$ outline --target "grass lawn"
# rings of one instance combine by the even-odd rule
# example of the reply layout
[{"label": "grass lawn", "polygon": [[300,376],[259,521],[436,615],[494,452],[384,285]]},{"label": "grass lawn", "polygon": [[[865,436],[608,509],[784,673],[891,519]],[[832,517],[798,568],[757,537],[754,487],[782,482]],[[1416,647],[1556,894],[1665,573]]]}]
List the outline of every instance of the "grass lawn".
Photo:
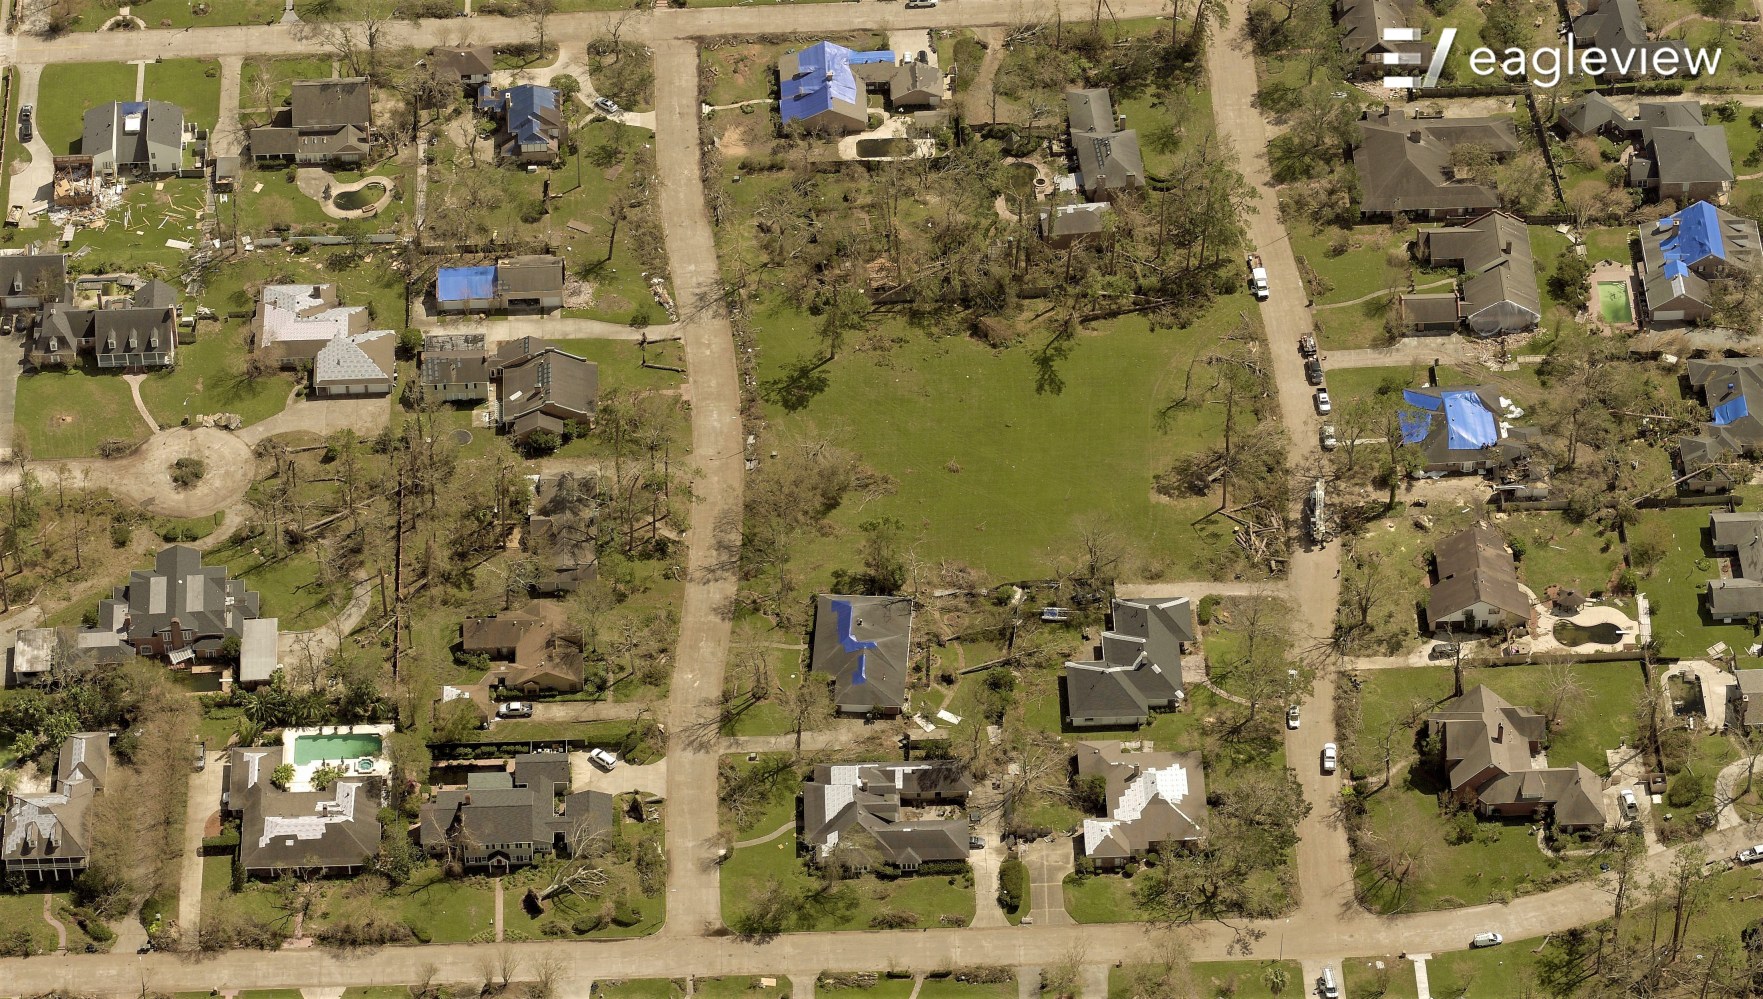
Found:
[{"label": "grass lawn", "polygon": [[205,181],[198,179],[167,178],[163,180],[130,184],[119,208],[111,208],[102,226],[78,229],[66,252],[78,255],[77,266],[82,273],[130,271],[165,280],[175,287],[182,287],[181,276],[189,262],[188,252],[165,244],[172,239],[195,243],[201,237],[197,229],[198,214],[205,208]]},{"label": "grass lawn", "polygon": [[[167,27],[172,28],[276,24],[280,18],[285,5],[279,0],[206,0],[207,14],[195,14],[195,4],[185,0],[147,0],[135,3],[130,10],[151,28]],[[76,27],[82,31],[97,31],[108,18],[116,13],[116,5],[99,2],[89,2]],[[305,9],[308,4],[297,4],[297,9]]]},{"label": "grass lawn", "polygon": [[1620,542],[1614,532],[1605,532],[1596,523],[1572,524],[1559,512],[1527,512],[1510,516],[1500,525],[1509,540],[1521,541],[1526,549],[1519,565],[1521,580],[1540,596],[1548,585],[1557,584],[1589,595],[1603,593],[1622,564]]},{"label": "grass lawn", "polygon": [[135,443],[147,438],[147,428],[134,407],[129,388],[119,374],[86,367],[64,370],[44,370],[19,377],[15,413],[16,427],[30,449],[31,458],[42,459],[96,456],[99,443],[114,439]]},{"label": "grass lawn", "polygon": [[1716,624],[1706,615],[1706,581],[1719,576],[1718,566],[1709,552],[1706,536],[1709,520],[1707,508],[1648,511],[1649,518],[1662,518],[1670,528],[1671,545],[1659,565],[1641,582],[1640,589],[1652,604],[1653,634],[1665,656],[1702,658],[1708,648],[1721,641],[1741,655],[1755,640],[1756,630],[1743,624]]},{"label": "grass lawn", "polygon": [[[342,247],[295,252],[286,249],[259,251],[209,272],[202,302],[223,316],[230,312],[253,312],[257,303],[248,289],[254,282],[331,283],[337,284],[342,305],[365,305],[369,309],[373,328],[398,328],[404,325],[404,285],[400,274],[384,264],[391,251],[377,248],[358,258],[350,248]],[[228,331],[247,328],[249,319],[226,320]]]},{"label": "grass lawn", "polygon": [[793,830],[775,840],[735,851],[721,870],[722,905],[725,920],[735,917],[766,882],[774,878],[804,896],[786,931],[825,931],[867,929],[880,913],[906,912],[916,917],[909,925],[918,929],[942,926],[941,917],[948,915],[970,923],[976,907],[970,875],[930,875],[900,878],[890,882],[869,875],[852,879],[825,893],[818,891],[820,883],[797,855],[797,835]]},{"label": "grass lawn", "polygon": [[[1135,559],[1175,576],[1200,572],[1208,552],[1234,549],[1220,518],[1194,523],[1213,506],[1206,498],[1163,499],[1152,494],[1152,482],[1178,455],[1210,444],[1221,435],[1224,407],[1200,404],[1173,409],[1169,426],[1159,429],[1157,413],[1181,394],[1188,366],[1246,313],[1247,296],[1226,296],[1193,327],[1154,331],[1139,317],[1123,319],[1072,341],[1069,355],[1037,375],[1035,342],[995,351],[967,338],[932,339],[892,319],[877,321],[870,343],[894,337],[893,345],[877,350],[848,349],[807,375],[794,375],[823,356],[810,316],[773,304],[756,310],[754,327],[761,331],[760,379],[773,430],[786,437],[835,439],[896,484],[893,492],[834,512],[832,535],[813,540],[808,566],[850,565],[853,530],[863,521],[891,516],[902,522],[905,544],[969,566],[992,578],[1023,578],[1044,572],[1050,554],[1073,550],[1085,525],[1096,524],[1133,541]],[[1107,393],[1081,387],[1109,385]]]},{"label": "grass lawn", "polygon": [[[44,897],[41,893],[16,894],[0,892],[0,924],[10,932],[20,928],[29,930],[35,951],[40,954],[54,952],[59,939],[52,927],[43,919]],[[70,949],[81,934],[76,925],[68,922]],[[69,903],[70,893],[63,892],[56,895],[54,905],[61,906]]]},{"label": "grass lawn", "polygon": [[291,86],[294,81],[312,79],[327,79],[331,77],[331,60],[323,57],[290,57],[286,58],[256,58],[245,60],[241,68],[240,91],[241,108],[275,109],[286,105],[291,95]]},{"label": "grass lawn", "polygon": [[1588,259],[1594,262],[1607,259],[1627,264],[1633,257],[1629,244],[1636,231],[1633,227],[1603,227],[1584,230]]},{"label": "grass lawn", "polygon": [[1405,958],[1392,956],[1370,958],[1349,958],[1341,960],[1335,967],[1345,994],[1357,996],[1380,996],[1384,999],[1417,999],[1418,992],[1413,963]]},{"label": "grass lawn", "polygon": [[[1415,265],[1405,249],[1415,234],[1412,227],[1395,230],[1386,225],[1358,226],[1349,231],[1333,229],[1310,231],[1300,224],[1291,231],[1292,250],[1326,284],[1306,289],[1317,305],[1348,302],[1400,285],[1405,287],[1409,271]],[[1349,247],[1345,253],[1331,256],[1331,245],[1344,236]],[[1449,275],[1441,273],[1437,278],[1418,278],[1418,284]],[[1400,259],[1400,267],[1390,266],[1390,259]]]},{"label": "grass lawn", "polygon": [[1150,915],[1137,906],[1133,892],[1133,880],[1120,875],[1106,874],[1079,879],[1075,876],[1068,876],[1063,886],[1065,909],[1077,923],[1102,923],[1139,922],[1151,919]]},{"label": "grass lawn", "polygon": [[135,66],[122,63],[61,63],[44,66],[40,77],[38,102],[35,112],[35,125],[53,154],[62,155],[75,152],[83,130],[83,114],[88,108],[112,101],[130,101],[134,98],[137,70]]},{"label": "grass lawn", "polygon": [[918,999],[1013,999],[1017,994],[1016,982],[992,983],[961,982],[951,977],[926,977],[919,988]]},{"label": "grass lawn", "polygon": [[219,207],[219,218],[234,225],[241,235],[261,236],[283,227],[293,233],[329,233],[339,224],[323,212],[319,202],[301,192],[293,179],[294,170],[290,168],[262,169],[248,163],[243,171],[237,189],[227,204]]},{"label": "grass lawn", "polygon": [[211,550],[204,562],[227,565],[234,577],[244,580],[247,588],[260,593],[260,612],[263,617],[278,617],[283,631],[309,630],[318,627],[336,615],[347,601],[347,591],[332,591],[318,585],[321,569],[316,559],[308,552],[285,553],[278,557],[256,551],[256,542],[247,541],[242,544],[226,543]]},{"label": "grass lawn", "polygon": [[186,121],[198,124],[205,130],[212,131],[218,121],[220,84],[220,67],[217,60],[172,59],[153,63],[147,67],[143,93],[146,98],[172,101],[183,108]]},{"label": "grass lawn", "polygon": [[1537,282],[1543,305],[1542,326],[1549,327],[1552,316],[1568,320],[1578,311],[1579,303],[1564,303],[1556,298],[1550,288],[1550,279],[1557,269],[1558,258],[1570,245],[1568,238],[1549,228],[1538,226],[1529,226],[1530,240]]},{"label": "grass lawn", "polygon": [[[1253,960],[1197,962],[1190,965],[1190,974],[1196,999],[1227,997],[1231,999],[1278,999],[1289,996],[1313,994],[1313,983],[1301,983],[1302,969],[1297,961]],[[1138,994],[1133,987],[1134,968],[1117,967],[1109,970],[1107,999],[1138,999]],[[1283,974],[1285,984],[1276,992],[1269,981],[1275,968]]]},{"label": "grass lawn", "polygon": [[694,994],[712,999],[741,999],[745,997],[761,997],[767,999],[789,995],[790,989],[788,977],[773,977],[774,984],[768,987],[762,985],[758,976],[732,976],[716,978],[699,978],[694,981]]},{"label": "grass lawn", "polygon": [[174,369],[153,373],[141,384],[141,396],[161,427],[177,426],[185,417],[211,413],[237,413],[245,424],[255,423],[281,412],[295,383],[288,377],[277,374],[252,381],[245,376],[247,345],[239,330],[229,324],[224,330],[206,322],[197,343],[180,347]]}]

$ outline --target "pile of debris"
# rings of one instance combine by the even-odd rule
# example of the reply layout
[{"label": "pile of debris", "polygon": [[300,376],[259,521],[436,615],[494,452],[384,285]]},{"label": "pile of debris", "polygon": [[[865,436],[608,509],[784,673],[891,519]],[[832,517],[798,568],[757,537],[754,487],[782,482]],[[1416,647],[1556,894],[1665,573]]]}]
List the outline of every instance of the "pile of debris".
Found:
[{"label": "pile of debris", "polygon": [[237,431],[243,424],[242,417],[233,413],[218,413],[216,414],[201,414],[190,418],[188,425],[192,427],[215,428],[231,431]]}]

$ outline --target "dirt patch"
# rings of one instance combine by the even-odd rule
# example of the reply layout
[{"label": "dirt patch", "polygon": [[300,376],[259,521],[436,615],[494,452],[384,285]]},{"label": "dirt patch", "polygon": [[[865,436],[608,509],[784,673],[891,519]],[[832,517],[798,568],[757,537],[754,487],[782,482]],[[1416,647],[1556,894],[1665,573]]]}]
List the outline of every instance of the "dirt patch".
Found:
[{"label": "dirt patch", "polygon": [[724,156],[732,158],[746,155],[750,152],[749,137],[747,130],[743,124],[728,126],[715,141],[718,149]]},{"label": "dirt patch", "polygon": [[56,427],[65,427],[73,425],[77,420],[76,415],[69,413],[56,413],[51,417],[50,424]]}]

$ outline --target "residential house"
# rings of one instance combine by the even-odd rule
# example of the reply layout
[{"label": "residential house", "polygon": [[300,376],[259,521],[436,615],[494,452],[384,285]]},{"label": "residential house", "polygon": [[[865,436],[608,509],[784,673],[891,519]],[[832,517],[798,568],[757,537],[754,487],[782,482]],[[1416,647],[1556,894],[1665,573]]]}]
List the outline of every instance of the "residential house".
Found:
[{"label": "residential house", "polygon": [[535,432],[546,432],[561,438],[570,435],[572,428],[592,425],[597,398],[598,376],[596,364],[535,337],[524,337],[502,344],[488,362],[497,388],[497,410],[500,431],[522,441]]},{"label": "residential house", "polygon": [[1415,20],[1393,0],[1335,0],[1333,10],[1342,49],[1357,60],[1351,75],[1358,79],[1381,79],[1385,74],[1406,72],[1392,60],[1415,56],[1430,57],[1431,47],[1422,41],[1393,41],[1385,38],[1388,29],[1406,27]]},{"label": "residential house", "polygon": [[1089,202],[1055,206],[1049,210],[1041,210],[1038,216],[1040,237],[1054,248],[1061,249],[1091,241],[1099,237],[1106,230],[1104,217],[1110,206],[1105,202]]},{"label": "residential house", "polygon": [[1457,290],[1447,292],[1433,293],[1403,293],[1398,298],[1397,306],[1403,328],[1409,333],[1419,335],[1447,335],[1453,333],[1460,327],[1462,319],[1461,304]]},{"label": "residential house", "polygon": [[1487,687],[1479,684],[1427,716],[1428,734],[1442,746],[1450,797],[1457,802],[1473,806],[1478,816],[1538,820],[1548,819],[1564,831],[1594,831],[1604,828],[1603,787],[1600,779],[1581,763],[1568,767],[1548,767],[1541,758],[1547,736],[1545,718],[1529,708],[1513,706]]},{"label": "residential house", "polygon": [[1736,476],[1730,466],[1737,458],[1763,454],[1763,358],[1735,357],[1690,360],[1687,365],[1687,380],[1692,390],[1700,394],[1713,419],[1696,434],[1677,438],[1677,463],[1684,491],[1700,493],[1729,492],[1748,471]]},{"label": "residential house", "polygon": [[549,595],[572,593],[582,584],[597,577],[597,551],[594,532],[593,492],[595,485],[592,477],[565,472],[552,477],[534,476],[533,499],[525,531],[522,536],[522,548],[538,561],[538,571],[531,586],[535,593]]},{"label": "residential house", "polygon": [[1498,161],[1517,151],[1519,142],[1510,120],[1503,117],[1420,117],[1402,109],[1388,109],[1366,114],[1360,125],[1360,141],[1352,153],[1360,188],[1360,213],[1362,217],[1385,217],[1396,214],[1433,219],[1472,218],[1500,208],[1500,200],[1490,177],[1459,176],[1452,166],[1452,149],[1472,142],[1488,149]]},{"label": "residential house", "polygon": [[69,301],[66,254],[15,253],[0,255],[0,320],[11,328],[20,317],[36,313],[50,305]]},{"label": "residential house", "polygon": [[428,57],[430,63],[438,72],[458,81],[465,90],[474,94],[485,84],[489,83],[494,69],[494,48],[488,44],[470,47],[436,48],[430,50]]},{"label": "residential house", "polygon": [[1416,256],[1427,266],[1456,266],[1462,270],[1460,315],[1473,333],[1484,337],[1532,329],[1540,319],[1542,306],[1532,255],[1528,229],[1522,220],[1497,210],[1455,227],[1419,230],[1415,246]]},{"label": "residential house", "polygon": [[483,402],[488,400],[492,389],[485,335],[478,333],[429,333],[424,335],[419,379],[425,397],[444,402]]},{"label": "residential house", "polygon": [[511,770],[468,774],[467,787],[444,789],[421,808],[418,826],[418,843],[432,856],[450,859],[466,870],[487,869],[492,876],[539,862],[551,856],[568,856],[591,837],[611,832],[615,823],[613,795],[589,790],[571,793],[571,766],[567,753],[527,753],[514,756]]},{"label": "residential house", "polygon": [[312,369],[313,395],[320,398],[339,398],[390,394],[396,379],[395,358],[396,336],[389,330],[373,330],[353,335],[337,333],[317,352]]},{"label": "residential house", "polygon": [[948,760],[922,763],[818,765],[803,787],[801,840],[816,862],[835,860],[861,868],[887,865],[910,873],[926,864],[967,861],[970,831],[966,818],[948,819],[920,809],[963,805],[973,787],[961,766]]},{"label": "residential house", "polygon": [[868,128],[867,95],[852,69],[852,63],[894,61],[892,52],[857,52],[831,42],[821,41],[794,52],[786,52],[779,60],[779,120],[786,128],[795,122],[807,132],[838,135],[860,132]]},{"label": "residential house", "polygon": [[1145,171],[1135,130],[1121,128],[1113,108],[1109,91],[1103,88],[1066,91],[1065,97],[1068,115],[1068,140],[1076,158],[1079,187],[1093,200],[1109,200],[1126,190],[1142,188],[1145,183]]},{"label": "residential house", "polygon": [[302,164],[360,164],[371,158],[373,143],[371,83],[363,77],[293,81],[289,105],[277,113],[272,124],[250,129],[247,136],[248,153],[256,160],[277,159]]},{"label": "residential house", "polygon": [[837,712],[853,715],[899,715],[904,708],[910,644],[911,600],[903,596],[817,595],[809,668],[832,685],[832,701]]},{"label": "residential house", "polygon": [[1709,580],[1708,608],[1711,619],[1723,623],[1748,622],[1763,616],[1763,515],[1755,512],[1716,512],[1710,514],[1710,541],[1714,554],[1729,559],[1731,574]]},{"label": "residential house", "polygon": [[565,288],[565,273],[563,259],[550,255],[530,255],[505,259],[493,265],[450,267],[437,269],[435,296],[437,313],[495,312],[549,310],[562,308]]},{"label": "residential house", "polygon": [[1696,200],[1725,201],[1735,179],[1725,131],[1720,125],[1706,125],[1700,103],[1693,101],[1640,103],[1638,153],[1629,160],[1628,184],[1644,189],[1651,197],[1686,203]]},{"label": "residential house", "polygon": [[[1751,729],[1763,727],[1763,668],[1733,670],[1734,683],[1726,687],[1728,694],[1727,725],[1739,724]],[[1758,706],[1754,711],[1752,705]]]},{"label": "residential house", "polygon": [[270,683],[279,667],[279,618],[252,618],[243,622],[236,679],[240,687],[250,689]]},{"label": "residential house", "polygon": [[468,618],[462,625],[462,651],[485,655],[494,664],[483,681],[494,690],[506,690],[526,694],[579,692],[583,686],[583,661],[579,651],[568,647],[558,639],[552,626],[529,607],[522,611],[504,612],[488,618]]},{"label": "residential house", "polygon": [[245,621],[258,617],[258,593],[246,589],[243,580],[230,578],[226,566],[203,566],[201,551],[185,545],[173,545],[157,554],[154,569],[132,571],[128,584],[115,588],[112,598],[101,601],[98,613],[101,623],[122,616],[122,638],[139,655],[167,657],[174,665],[194,658],[219,656],[228,640],[242,640]]},{"label": "residential house", "polygon": [[1099,778],[1104,786],[1105,817],[1083,819],[1081,850],[1098,868],[1119,868],[1158,849],[1186,848],[1203,842],[1207,834],[1207,804],[1201,753],[1127,751],[1120,742],[1079,742],[1076,747],[1076,773],[1080,780]]},{"label": "residential house", "polygon": [[1443,389],[1437,387],[1403,390],[1403,400],[1409,408],[1399,417],[1404,443],[1418,446],[1424,460],[1423,471],[1433,475],[1464,473],[1501,472],[1522,466],[1531,455],[1531,445],[1537,436],[1535,429],[1510,425],[1523,413],[1493,389],[1479,386]]},{"label": "residential house", "polygon": [[1661,52],[1672,51],[1679,55],[1675,66],[1681,68],[1687,65],[1687,49],[1681,42],[1649,40],[1638,0],[1587,0],[1585,11],[1572,19],[1570,30],[1576,47],[1581,51],[1596,48],[1604,52],[1606,69],[1602,76],[1611,80],[1631,79],[1639,75],[1643,66],[1650,67]]},{"label": "residential house", "polygon": [[176,291],[162,281],[152,280],[140,284],[130,295],[91,310],[52,302],[39,316],[28,350],[28,361],[37,368],[80,364],[80,353],[89,354],[100,369],[121,369],[129,371],[171,367],[175,361],[179,315]]},{"label": "residential house", "polygon": [[1626,141],[1639,131],[1640,121],[1628,116],[1606,97],[1598,92],[1590,92],[1561,107],[1554,124],[1557,132],[1567,137],[1590,136],[1607,138],[1616,141]]},{"label": "residential house", "polygon": [[163,101],[113,102],[90,108],[84,113],[80,155],[92,157],[91,170],[96,176],[115,176],[129,171],[148,176],[166,176],[178,173],[183,165],[183,147],[187,136],[184,112],[179,106]]},{"label": "residential house", "polygon": [[1182,644],[1197,640],[1192,611],[1188,598],[1131,600],[1116,598],[1112,605],[1112,627],[1104,631],[1092,661],[1067,661],[1063,676],[1066,723],[1075,728],[1136,726],[1149,722],[1152,712],[1177,709],[1184,696],[1181,669]]},{"label": "residential house", "polygon": [[498,160],[521,164],[546,164],[558,162],[567,141],[567,125],[563,116],[560,93],[553,88],[531,84],[522,84],[499,91],[486,82],[480,86],[477,107],[498,121],[499,127],[494,141]]},{"label": "residential house", "polygon": [[32,881],[72,881],[88,866],[93,831],[87,820],[93,798],[103,790],[111,767],[110,732],[81,732],[68,737],[60,747],[52,789],[44,793],[12,793],[0,823],[0,867],[8,877],[16,875]]},{"label": "residential house", "polygon": [[1755,272],[1763,268],[1763,246],[1756,221],[1727,212],[1706,201],[1698,201],[1676,213],[1640,226],[1642,257],[1642,283],[1649,316],[1653,322],[1708,322],[1714,318],[1714,283],[1742,271]]},{"label": "residential house", "polygon": [[221,812],[224,817],[235,818],[242,815],[247,803],[254,799],[259,785],[269,785],[275,769],[284,762],[284,748],[280,745],[266,746],[234,747],[229,749],[222,774],[222,791]]},{"label": "residential house", "polygon": [[889,110],[900,111],[933,110],[940,108],[944,94],[944,78],[934,60],[934,50],[926,49],[914,54],[900,55],[892,51],[851,52],[847,64],[856,82],[867,91],[883,94]]},{"label": "residential house", "polygon": [[287,369],[316,361],[318,353],[338,336],[351,337],[367,332],[370,319],[368,308],[360,306],[341,307],[335,284],[283,284],[266,286],[262,289],[254,322],[257,346]]},{"label": "residential house", "polygon": [[271,880],[285,876],[352,876],[367,869],[379,851],[382,829],[377,817],[382,803],[378,778],[341,777],[323,791],[282,791],[271,785],[269,777],[280,757],[254,756],[255,750],[235,750],[234,757],[245,756],[247,787],[242,800],[229,798],[241,812],[239,863],[246,876]]},{"label": "residential house", "polygon": [[1530,622],[1532,599],[1518,581],[1515,561],[1502,533],[1480,521],[1469,528],[1438,541],[1434,546],[1435,580],[1431,585],[1426,615],[1434,630],[1444,628],[1468,631],[1500,630]]}]

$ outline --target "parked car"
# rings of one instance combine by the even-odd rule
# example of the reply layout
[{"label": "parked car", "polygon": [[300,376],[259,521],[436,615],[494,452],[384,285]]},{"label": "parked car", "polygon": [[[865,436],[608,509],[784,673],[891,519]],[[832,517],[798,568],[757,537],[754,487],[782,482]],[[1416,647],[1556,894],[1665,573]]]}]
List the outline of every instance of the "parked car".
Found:
[{"label": "parked car", "polygon": [[1763,843],[1742,849],[1734,858],[1737,863],[1744,864],[1756,863],[1763,860]]},{"label": "parked car", "polygon": [[1638,800],[1632,788],[1624,788],[1619,792],[1618,799],[1619,809],[1623,818],[1627,820],[1634,820],[1639,815]]},{"label": "parked car", "polygon": [[21,142],[29,143],[33,137],[33,105],[25,104],[20,107],[18,115],[18,122],[19,138]]},{"label": "parked car", "polygon": [[1497,946],[1503,943],[1503,936],[1497,932],[1490,931],[1477,934],[1471,941],[1471,948],[1483,948]]},{"label": "parked car", "polygon": [[1323,368],[1319,360],[1312,358],[1305,361],[1305,372],[1308,383],[1313,386],[1321,386],[1324,381],[1324,373]]},{"label": "parked car", "polygon": [[938,0],[906,0],[905,9],[915,9],[934,8],[938,6]]},{"label": "parked car", "polygon": [[978,836],[970,836],[969,845],[969,850],[977,850],[984,849],[985,845],[984,839]]},{"label": "parked car", "polygon": [[1320,428],[1319,435],[1320,447],[1326,451],[1331,451],[1337,448],[1338,442],[1335,425],[1325,424]]},{"label": "parked car", "polygon": [[512,701],[500,705],[497,710],[497,717],[502,718],[512,719],[525,718],[531,718],[533,714],[533,706],[530,702]]},{"label": "parked car", "polygon": [[1435,644],[1428,652],[1428,658],[1432,660],[1447,660],[1456,658],[1462,652],[1459,643],[1449,642]]},{"label": "parked car", "polygon": [[1316,994],[1322,999],[1339,999],[1341,994],[1331,966],[1325,966],[1317,981]]},{"label": "parked car", "polygon": [[619,762],[616,754],[604,749],[596,748],[589,751],[588,756],[590,762],[602,771],[609,772],[615,768]]},{"label": "parked car", "polygon": [[1295,704],[1289,707],[1286,718],[1288,729],[1297,730],[1300,726],[1300,706]]},{"label": "parked car", "polygon": [[594,102],[594,107],[605,115],[616,115],[621,113],[621,108],[617,103],[606,97],[598,97]]},{"label": "parked car", "polygon": [[1326,774],[1334,774],[1338,766],[1338,752],[1336,744],[1329,742],[1324,744],[1321,754],[1321,773]]},{"label": "parked car", "polygon": [[1318,388],[1314,397],[1314,404],[1317,412],[1322,415],[1326,415],[1332,412],[1332,404],[1331,399],[1327,390],[1323,388]]},{"label": "parked car", "polygon": [[1298,343],[1301,356],[1308,358],[1317,356],[1318,350],[1314,337],[1306,335],[1300,338]]}]

